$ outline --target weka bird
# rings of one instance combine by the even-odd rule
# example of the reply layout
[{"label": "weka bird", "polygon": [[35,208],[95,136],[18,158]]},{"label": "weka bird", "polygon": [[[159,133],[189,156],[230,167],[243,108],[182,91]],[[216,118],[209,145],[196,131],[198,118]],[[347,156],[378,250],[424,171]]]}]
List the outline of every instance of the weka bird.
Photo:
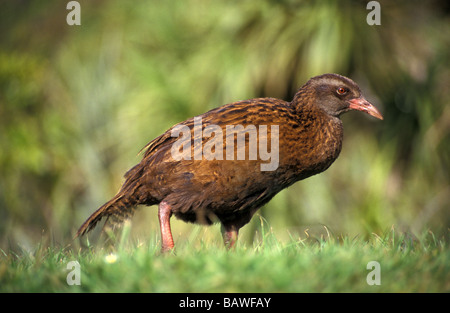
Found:
[{"label": "weka bird", "polygon": [[[150,205],[159,204],[158,212],[163,252],[174,248],[170,225],[171,214],[184,221],[210,225],[216,221],[221,223],[224,242],[227,247],[232,247],[236,242],[239,229],[250,221],[254,213],[280,191],[298,181],[326,170],[336,159],[341,151],[343,136],[343,127],[339,116],[350,110],[362,111],[383,120],[379,111],[363,97],[357,84],[350,79],[336,74],[325,74],[310,79],[295,95],[291,102],[270,98],[260,98],[236,102],[222,106],[178,124],[146,145],[143,160],[125,174],[125,182],[117,194],[89,217],[78,230],[76,237],[89,231],[105,216],[109,225],[119,225],[133,214],[135,207],[140,204]],[[269,164],[268,155],[273,157]],[[269,141],[271,145],[269,155]]]}]

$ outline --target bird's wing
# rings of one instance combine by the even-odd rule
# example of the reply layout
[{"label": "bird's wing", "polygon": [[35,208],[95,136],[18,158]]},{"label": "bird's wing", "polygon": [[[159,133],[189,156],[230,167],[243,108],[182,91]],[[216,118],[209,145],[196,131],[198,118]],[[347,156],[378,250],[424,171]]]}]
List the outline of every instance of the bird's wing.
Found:
[{"label": "bird's wing", "polygon": [[[267,122],[271,119],[277,120],[280,108],[284,111],[288,103],[281,100],[268,98],[259,98],[231,103],[211,110],[199,116],[200,117],[203,128],[209,125],[217,125],[223,128],[227,125],[250,124],[261,123],[261,119]],[[161,149],[170,146],[180,138],[172,136],[172,130],[178,126],[188,126],[191,132],[191,138],[194,138],[194,117],[173,126],[164,133],[147,144],[140,152],[145,151],[143,159],[151,157]],[[267,118],[262,118],[263,114]]]}]

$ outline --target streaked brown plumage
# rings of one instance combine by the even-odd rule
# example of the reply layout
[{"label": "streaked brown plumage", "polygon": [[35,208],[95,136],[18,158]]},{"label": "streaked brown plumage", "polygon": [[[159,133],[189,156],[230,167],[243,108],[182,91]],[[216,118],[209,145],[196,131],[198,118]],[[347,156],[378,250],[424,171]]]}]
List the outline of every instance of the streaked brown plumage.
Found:
[{"label": "streaked brown plumage", "polygon": [[[103,217],[107,217],[107,223],[117,224],[132,216],[136,205],[143,204],[148,205],[159,204],[158,216],[161,228],[162,244],[163,252],[172,249],[174,245],[170,229],[169,219],[172,214],[185,221],[206,224],[210,224],[217,221],[221,223],[225,244],[229,247],[234,245],[240,228],[249,222],[254,213],[280,191],[298,181],[326,170],[338,156],[342,147],[343,129],[339,115],[353,109],[363,111],[382,120],[381,115],[376,108],[364,99],[357,84],[345,77],[335,74],[326,74],[310,79],[296,94],[291,102],[270,98],[261,98],[235,102],[219,107],[201,115],[202,129],[211,125],[218,125],[223,131],[223,136],[203,137],[201,142],[204,150],[207,144],[223,144],[223,160],[208,159],[175,160],[171,152],[172,145],[180,138],[171,136],[173,128],[179,125],[189,126],[192,140],[191,152],[194,156],[194,118],[177,124],[147,145],[142,161],[125,174],[125,181],[118,194],[92,214],[79,229],[76,236],[81,235],[91,230]],[[262,160],[259,156],[255,161],[249,157],[249,135],[245,137],[246,160],[226,159],[226,125],[260,126],[267,125],[267,142],[271,137],[271,126],[278,125],[279,129],[278,166],[275,170],[261,171],[261,164],[267,164],[267,160]],[[258,142],[265,137],[259,132]]]}]

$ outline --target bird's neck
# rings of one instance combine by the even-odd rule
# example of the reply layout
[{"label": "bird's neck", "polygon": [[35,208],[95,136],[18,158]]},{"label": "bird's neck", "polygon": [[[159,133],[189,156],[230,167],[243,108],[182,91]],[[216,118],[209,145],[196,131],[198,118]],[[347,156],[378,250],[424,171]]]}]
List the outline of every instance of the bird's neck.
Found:
[{"label": "bird's neck", "polygon": [[293,182],[317,174],[326,170],[336,160],[340,153],[343,139],[343,129],[342,122],[338,117],[334,117],[327,114],[314,106],[310,106],[305,102],[297,114],[299,126],[295,130],[287,139],[297,144],[291,144],[296,147],[297,151],[288,154],[290,159],[282,159],[281,164],[287,164],[296,168],[295,174],[292,178]]}]

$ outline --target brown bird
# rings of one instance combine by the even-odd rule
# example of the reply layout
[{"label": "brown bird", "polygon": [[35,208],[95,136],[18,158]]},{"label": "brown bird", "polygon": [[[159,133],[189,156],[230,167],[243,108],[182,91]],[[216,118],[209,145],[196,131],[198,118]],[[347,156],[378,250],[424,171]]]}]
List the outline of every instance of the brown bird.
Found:
[{"label": "brown bird", "polygon": [[184,221],[209,225],[215,222],[221,222],[224,242],[227,247],[232,247],[237,239],[239,229],[250,221],[254,213],[280,191],[298,181],[326,170],[336,159],[341,151],[343,136],[343,127],[339,116],[350,110],[359,110],[383,120],[379,111],[362,96],[359,86],[350,79],[336,74],[325,74],[310,79],[295,95],[291,102],[270,98],[260,98],[236,102],[222,106],[176,125],[146,145],[143,160],[125,174],[125,181],[118,193],[89,217],[78,230],[76,237],[88,233],[103,217],[107,219],[106,225],[114,227],[133,215],[136,206],[140,204],[149,205],[159,204],[158,212],[163,252],[174,248],[169,218],[173,215]]}]

